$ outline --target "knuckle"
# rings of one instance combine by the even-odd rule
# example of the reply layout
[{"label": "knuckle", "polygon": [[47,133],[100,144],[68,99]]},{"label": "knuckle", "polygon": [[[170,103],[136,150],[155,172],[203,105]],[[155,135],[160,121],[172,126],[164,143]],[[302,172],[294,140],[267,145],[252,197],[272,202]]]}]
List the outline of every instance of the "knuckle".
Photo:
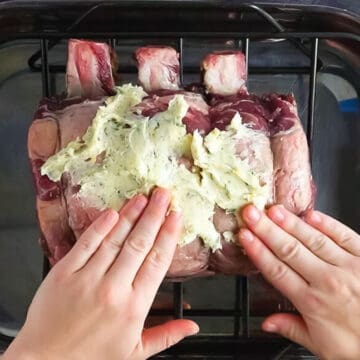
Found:
[{"label": "knuckle", "polygon": [[354,256],[350,256],[348,261],[346,265],[347,265],[347,267],[351,272],[354,276],[358,278],[358,277],[360,273],[360,260],[359,258]]},{"label": "knuckle", "polygon": [[269,270],[268,274],[271,280],[278,282],[279,281],[283,280],[286,276],[288,271],[286,266],[284,264],[280,263],[275,266],[270,270]]},{"label": "knuckle", "polygon": [[130,248],[133,253],[138,254],[146,252],[148,252],[152,244],[147,235],[145,234],[134,237],[130,238],[127,243],[128,247]]},{"label": "knuckle", "polygon": [[290,324],[286,324],[284,328],[284,334],[287,338],[291,339],[295,339],[298,338],[297,327],[292,323],[288,323]]},{"label": "knuckle", "polygon": [[333,294],[340,295],[344,301],[350,296],[351,298],[351,296],[347,283],[340,278],[336,276],[330,276],[326,278],[326,280],[325,285],[328,291]]},{"label": "knuckle", "polygon": [[347,247],[349,243],[350,244],[351,244],[353,240],[353,236],[349,232],[345,232],[339,237],[338,242],[338,244],[342,247]]},{"label": "knuckle", "polygon": [[165,336],[165,345],[164,343],[165,349],[167,349],[174,345],[177,341],[172,336],[168,334],[169,335]]},{"label": "knuckle", "polygon": [[65,280],[66,275],[64,271],[63,271],[61,267],[56,265],[52,270],[51,272],[54,283],[58,285],[63,283]]},{"label": "knuckle", "polygon": [[131,220],[133,219],[129,217],[131,216],[127,214],[124,214],[119,217],[119,222],[118,222],[122,228],[129,229],[131,229],[133,227],[135,220]]},{"label": "knuckle", "polygon": [[117,251],[121,248],[121,243],[122,245],[121,241],[116,240],[111,238],[112,239],[107,239],[106,243],[105,241],[105,246],[106,246],[112,250]]},{"label": "knuckle", "polygon": [[119,299],[117,288],[108,284],[105,284],[99,288],[98,295],[98,302],[106,307],[118,307]]},{"label": "knuckle", "polygon": [[296,241],[291,241],[282,246],[279,250],[279,255],[281,259],[286,260],[290,260],[296,257],[298,253],[299,249],[299,243]]},{"label": "knuckle", "polygon": [[317,234],[317,235],[310,239],[309,242],[309,248],[314,252],[316,252],[322,249],[325,245],[327,241],[327,239],[325,235],[321,234]]},{"label": "knuckle", "polygon": [[92,249],[92,244],[90,240],[86,237],[81,237],[78,241],[78,245],[82,251],[86,252],[90,252]]},{"label": "knuckle", "polygon": [[168,254],[164,251],[155,247],[154,247],[148,256],[148,259],[150,263],[153,267],[161,269],[167,267],[169,264],[169,258]]}]

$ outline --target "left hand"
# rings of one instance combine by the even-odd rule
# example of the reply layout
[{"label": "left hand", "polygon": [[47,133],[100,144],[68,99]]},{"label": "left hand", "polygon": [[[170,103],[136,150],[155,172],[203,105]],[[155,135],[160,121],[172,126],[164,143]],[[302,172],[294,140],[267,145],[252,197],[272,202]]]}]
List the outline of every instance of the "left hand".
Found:
[{"label": "left hand", "polygon": [[360,360],[360,236],[344,225],[332,218],[320,212],[311,212],[302,220],[281,206],[273,206],[265,213],[258,210],[251,204],[243,210],[242,215],[247,227],[240,230],[239,239],[247,254],[268,281],[288,298],[301,315],[285,314],[274,314],[264,321],[263,330],[278,333],[304,346],[323,359],[346,360]]},{"label": "left hand", "polygon": [[83,360],[138,360],[148,358],[198,331],[198,326],[190,320],[175,320],[144,330],[144,322],[158,289],[169,267],[179,238],[182,232],[181,214],[173,212],[167,215],[170,198],[170,193],[164,189],[156,188],[149,201],[142,195],[137,196],[129,201],[119,212],[107,211],[96,220],[82,235],[71,250],[50,272],[40,287],[30,307],[25,325],[4,356],[4,360],[58,360],[62,359]]}]

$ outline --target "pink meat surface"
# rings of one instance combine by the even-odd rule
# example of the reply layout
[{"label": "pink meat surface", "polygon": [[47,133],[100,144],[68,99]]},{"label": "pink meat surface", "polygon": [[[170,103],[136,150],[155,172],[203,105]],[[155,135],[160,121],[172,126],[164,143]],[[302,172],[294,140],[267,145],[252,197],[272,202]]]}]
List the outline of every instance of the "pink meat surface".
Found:
[{"label": "pink meat surface", "polygon": [[[167,82],[161,83],[152,82],[148,76],[148,85],[145,86],[145,90],[151,90],[149,96],[145,97],[141,103],[133,110],[143,115],[151,117],[158,113],[166,110],[170,101],[178,94],[183,95],[185,100],[189,106],[187,113],[183,119],[183,122],[186,126],[187,132],[191,133],[196,130],[203,134],[207,134],[211,128],[209,116],[209,106],[206,102],[201,94],[191,92],[178,89],[178,85],[174,89]],[[182,278],[197,275],[204,275],[213,273],[208,270],[210,250],[203,246],[201,239],[198,238],[191,243],[182,247],[178,246],[168,273],[168,277],[175,278]],[[179,76],[178,55],[174,49],[164,48],[160,52],[158,48],[149,47],[140,49],[135,53],[138,60],[139,74],[139,81],[144,87],[143,72],[145,68],[148,74],[159,74],[159,71],[166,71],[168,62],[164,61],[164,50],[168,54],[168,58],[172,58],[177,65],[169,68],[174,72],[171,79],[176,79],[176,86],[178,83]],[[188,159],[182,158],[178,161],[188,167],[192,167],[192,161]],[[142,57],[142,62],[139,61],[139,53]]]},{"label": "pink meat surface", "polygon": [[138,76],[140,84],[142,85],[147,92],[166,89],[171,90],[179,89],[180,80],[179,71],[179,55],[174,48],[162,46],[149,46],[138,48],[135,53],[135,58],[138,64]]},{"label": "pink meat surface", "polygon": [[[57,113],[60,133],[60,140],[61,148],[65,147],[70,142],[84,135],[87,129],[91,125],[92,120],[95,116],[99,106],[103,103],[103,99],[98,100],[86,100],[79,103],[68,106],[61,110]],[[67,204],[68,220],[70,227],[73,231],[77,239],[95,219],[99,216],[101,212],[95,209],[87,207],[82,199],[77,195],[78,189],[70,180],[63,176],[63,182],[64,195]]]},{"label": "pink meat surface", "polygon": [[47,117],[39,118],[33,121],[29,129],[28,138],[28,152],[36,190],[36,203],[37,215],[41,231],[40,239],[39,240],[51,264],[54,264],[63,257],[73,244],[73,236],[68,224],[68,216],[60,185],[51,181],[45,176],[41,176],[40,171],[41,165],[45,162],[47,158],[54,154],[59,148],[58,129],[57,121],[48,115]]},{"label": "pink meat surface", "polygon": [[[236,148],[237,156],[243,160],[247,160],[251,170],[255,173],[261,174],[261,181],[263,186],[267,186],[268,192],[267,204],[271,204],[273,200],[273,156],[270,145],[268,120],[269,116],[268,110],[257,96],[249,94],[245,91],[241,91],[226,97],[218,96],[213,97],[211,102],[210,115],[212,126],[224,130],[230,123],[237,112],[240,115],[243,123],[248,129],[247,134],[242,134],[237,141]],[[240,247],[233,242],[229,242],[222,238],[222,248],[211,254],[210,259],[210,268],[218,272],[228,274],[246,274],[255,271],[249,260]],[[226,213],[222,208],[216,207],[214,217],[214,224],[216,228],[221,234],[226,231],[230,231],[236,234],[238,230],[238,222],[235,214]]]},{"label": "pink meat surface", "polygon": [[[102,96],[113,92],[114,84],[112,68],[116,61],[113,52],[106,44],[75,40],[69,40],[69,54],[67,70],[67,92],[68,98],[61,97],[45,98],[40,103],[28,132],[28,153],[37,195],[36,200],[37,214],[41,232],[40,242],[52,265],[62,258],[74,243],[74,235],[69,223],[74,223],[73,218],[68,211],[67,201],[71,202],[71,198],[67,199],[63,190],[67,190],[63,183],[55,183],[46,176],[41,176],[40,170],[43,163],[52,155],[78,136],[83,135],[89,125],[102,101]],[[81,97],[89,97],[95,99],[82,101]]]},{"label": "pink meat surface", "polygon": [[111,95],[114,89],[114,75],[117,69],[117,62],[116,57],[113,51],[107,44],[103,43],[94,42],[70,39],[68,46],[68,58],[66,74],[67,90],[67,96],[72,97],[93,98],[98,96]]},{"label": "pink meat surface", "polygon": [[54,118],[47,117],[36,119],[31,125],[28,132],[28,152],[36,190],[38,198],[42,200],[50,200],[59,197],[61,191],[59,185],[49,180],[47,176],[41,176],[40,169],[44,162],[59,149],[58,130],[58,124]]},{"label": "pink meat surface", "polygon": [[222,51],[209,54],[204,58],[201,64],[203,75],[203,82],[208,93],[226,96],[235,94],[241,90],[246,90],[245,84],[247,76],[246,69],[246,63],[244,54],[239,51]]},{"label": "pink meat surface", "polygon": [[61,259],[71,248],[75,241],[73,234],[68,223],[68,215],[65,201],[63,195],[51,200],[41,200],[38,196],[36,199],[36,206],[41,233],[40,243],[44,249],[46,254],[48,257],[51,265],[53,265]]},{"label": "pink meat surface", "polygon": [[[256,269],[249,259],[244,253],[242,249],[237,245],[222,238],[222,248],[210,254],[210,269],[214,270],[216,273],[231,274],[246,274],[255,273]],[[237,235],[239,227],[238,220],[235,214],[227,214],[224,210],[217,206],[215,207],[214,224],[218,232],[223,233],[226,231],[230,231]]]},{"label": "pink meat surface", "polygon": [[93,100],[86,100],[71,104],[62,109],[55,112],[54,116],[56,116],[59,125],[60,147],[62,148],[66,146],[70,142],[74,140],[79,137],[83,136],[86,131],[91,124],[93,119],[95,116],[99,106],[103,104],[104,100],[103,98]]},{"label": "pink meat surface", "polygon": [[315,187],[312,177],[309,158],[309,150],[306,137],[299,118],[295,100],[292,95],[284,95],[272,94],[263,98],[272,114],[272,119],[270,125],[272,137],[271,138],[271,146],[274,157],[274,174],[275,202],[283,204],[288,210],[296,214],[301,215],[314,207]]},{"label": "pink meat surface", "polygon": [[269,131],[269,125],[268,120],[270,115],[267,108],[263,104],[260,98],[253,94],[249,94],[244,91],[238,92],[240,93],[225,97],[216,96],[211,100],[212,105],[210,109],[210,115],[212,126],[224,130],[228,126],[236,113],[241,114],[242,122],[252,129],[263,131],[266,135]]},{"label": "pink meat surface", "polygon": [[71,184],[70,180],[64,191],[65,199],[66,197],[68,215],[69,219],[69,225],[74,233],[77,240],[81,235],[91,224],[95,220],[100,216],[102,212],[95,208],[87,206],[86,199],[82,199],[78,194],[78,187]]},{"label": "pink meat surface", "polygon": [[171,278],[185,278],[190,276],[209,275],[213,274],[213,271],[209,270],[209,260],[210,250],[203,245],[202,240],[198,238],[189,244],[181,247],[177,246],[174,257],[168,272],[167,276]]}]

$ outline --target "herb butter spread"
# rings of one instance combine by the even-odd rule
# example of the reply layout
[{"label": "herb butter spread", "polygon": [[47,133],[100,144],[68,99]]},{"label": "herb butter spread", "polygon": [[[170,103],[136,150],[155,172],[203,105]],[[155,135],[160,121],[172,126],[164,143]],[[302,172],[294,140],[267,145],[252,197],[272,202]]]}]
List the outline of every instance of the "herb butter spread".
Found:
[{"label": "herb butter spread", "polygon": [[[117,88],[117,94],[107,99],[105,106],[100,106],[92,124],[82,138],[76,139],[46,161],[41,170],[42,175],[47,175],[52,181],[59,181],[63,173],[68,173],[73,184],[81,185],[77,196],[81,197],[86,205],[100,209],[109,208],[119,210],[126,200],[139,193],[149,194],[154,186],[167,187],[172,193],[172,209],[181,210],[183,215],[184,231],[180,245],[188,244],[198,236],[202,238],[204,244],[214,250],[221,248],[221,236],[216,230],[212,220],[215,204],[229,212],[233,212],[246,203],[253,202],[259,207],[264,207],[267,198],[268,190],[260,181],[260,174],[251,173],[248,162],[236,156],[236,141],[250,130],[242,124],[240,115],[236,114],[225,132],[215,129],[203,138],[196,130],[193,134],[187,134],[185,125],[181,122],[188,109],[188,105],[182,95],[176,95],[170,102],[167,110],[150,118],[135,113],[134,106],[139,103],[146,94],[141,87],[128,84]],[[193,166],[189,169],[178,161],[182,158],[192,159]],[[232,238],[231,234],[225,234],[229,242]]]}]

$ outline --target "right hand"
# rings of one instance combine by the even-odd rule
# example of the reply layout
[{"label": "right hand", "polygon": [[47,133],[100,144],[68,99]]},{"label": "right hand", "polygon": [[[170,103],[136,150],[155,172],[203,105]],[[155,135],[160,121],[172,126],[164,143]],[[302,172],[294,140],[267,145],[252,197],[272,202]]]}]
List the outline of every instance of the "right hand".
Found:
[{"label": "right hand", "polygon": [[272,206],[265,214],[249,204],[241,214],[247,226],[239,231],[240,242],[247,254],[269,282],[286,296],[294,305],[301,315],[285,314],[275,314],[264,320],[263,327],[265,331],[278,333],[304,346],[323,359],[334,360],[360,360],[360,236],[343,224],[320,212],[309,212],[304,221],[280,206]]}]

